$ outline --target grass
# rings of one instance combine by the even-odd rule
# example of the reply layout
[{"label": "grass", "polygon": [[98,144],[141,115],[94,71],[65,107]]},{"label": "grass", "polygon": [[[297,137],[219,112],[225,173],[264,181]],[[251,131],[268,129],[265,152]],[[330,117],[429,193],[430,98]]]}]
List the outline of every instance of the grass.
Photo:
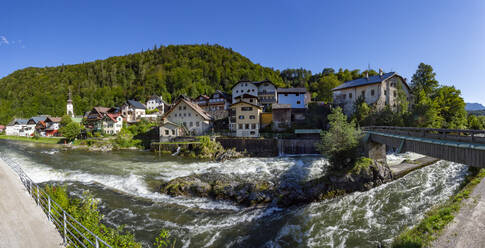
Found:
[{"label": "grass", "polygon": [[427,212],[425,218],[416,226],[403,232],[396,238],[392,244],[392,248],[413,248],[426,247],[435,239],[436,239],[441,232],[454,218],[455,214],[459,211],[463,200],[469,198],[470,194],[475,186],[485,177],[485,169],[481,169],[476,171],[465,180],[465,184],[461,190],[456,194],[452,196],[444,203],[434,208]]},{"label": "grass", "polygon": [[38,143],[51,144],[57,144],[64,138],[58,137],[30,137],[14,136],[0,135],[0,139],[9,140],[25,141],[30,142]]}]

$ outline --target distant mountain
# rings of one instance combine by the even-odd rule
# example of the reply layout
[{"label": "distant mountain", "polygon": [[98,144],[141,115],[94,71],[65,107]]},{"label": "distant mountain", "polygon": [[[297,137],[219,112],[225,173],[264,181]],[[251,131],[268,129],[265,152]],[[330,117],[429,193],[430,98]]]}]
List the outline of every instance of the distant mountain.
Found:
[{"label": "distant mountain", "polygon": [[485,106],[481,105],[483,104],[477,103],[466,103],[465,110],[470,111],[485,110]]}]

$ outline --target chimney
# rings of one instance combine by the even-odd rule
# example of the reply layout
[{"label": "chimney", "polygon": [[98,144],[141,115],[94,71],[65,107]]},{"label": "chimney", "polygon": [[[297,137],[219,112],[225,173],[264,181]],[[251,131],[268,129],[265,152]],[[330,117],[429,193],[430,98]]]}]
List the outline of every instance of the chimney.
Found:
[{"label": "chimney", "polygon": [[379,75],[382,76],[383,74],[383,69],[381,68],[379,68]]}]

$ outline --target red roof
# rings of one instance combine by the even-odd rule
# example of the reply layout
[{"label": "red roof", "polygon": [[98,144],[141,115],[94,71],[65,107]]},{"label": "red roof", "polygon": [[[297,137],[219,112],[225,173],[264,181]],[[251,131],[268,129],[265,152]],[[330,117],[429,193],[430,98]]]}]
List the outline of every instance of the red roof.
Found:
[{"label": "red roof", "polygon": [[116,118],[120,115],[118,114],[112,114],[109,113],[105,115],[108,116],[113,122],[117,122]]},{"label": "red roof", "polygon": [[5,126],[4,125],[0,125],[0,129],[5,129]]}]

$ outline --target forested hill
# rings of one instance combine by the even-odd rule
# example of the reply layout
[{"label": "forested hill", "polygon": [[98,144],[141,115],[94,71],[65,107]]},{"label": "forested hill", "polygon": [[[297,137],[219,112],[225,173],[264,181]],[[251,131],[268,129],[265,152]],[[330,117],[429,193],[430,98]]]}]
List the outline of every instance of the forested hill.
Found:
[{"label": "forested hill", "polygon": [[247,58],[236,52],[218,45],[171,45],[153,49],[139,53],[105,59],[87,63],[40,68],[27,68],[16,71],[0,80],[0,123],[5,124],[14,117],[28,117],[40,114],[61,115],[65,113],[65,106],[69,89],[72,90],[75,114],[80,115],[94,106],[118,106],[127,99],[136,99],[143,102],[152,94],[162,95],[168,101],[180,94],[184,94],[193,97],[203,93],[209,94],[217,89],[229,91],[232,85],[241,79],[252,80],[261,80],[268,79],[282,87],[283,82],[278,71],[253,63]]}]

